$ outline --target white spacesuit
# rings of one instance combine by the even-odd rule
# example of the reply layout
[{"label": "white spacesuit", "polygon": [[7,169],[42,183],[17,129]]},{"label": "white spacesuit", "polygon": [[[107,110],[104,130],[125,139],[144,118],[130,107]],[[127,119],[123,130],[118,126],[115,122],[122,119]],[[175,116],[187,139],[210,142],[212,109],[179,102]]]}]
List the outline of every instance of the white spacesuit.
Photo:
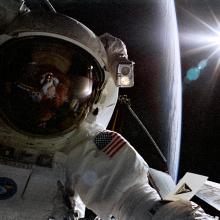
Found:
[{"label": "white spacesuit", "polygon": [[78,219],[84,217],[85,206],[94,211],[102,220],[106,220],[115,218],[120,220],[175,219],[213,219],[194,204],[186,201],[170,202],[161,201],[159,194],[148,184],[148,165],[127,141],[117,133],[106,129],[117,101],[118,86],[129,86],[133,84],[132,73],[133,63],[128,60],[126,48],[122,41],[107,34],[99,38],[85,26],[73,19],[56,13],[36,14],[22,10],[22,16],[18,13],[20,6],[17,2],[12,8],[10,2],[1,0],[0,10],[6,13],[12,13],[1,25],[2,33],[0,37],[0,107],[1,111],[0,130],[0,220],[15,220]]}]

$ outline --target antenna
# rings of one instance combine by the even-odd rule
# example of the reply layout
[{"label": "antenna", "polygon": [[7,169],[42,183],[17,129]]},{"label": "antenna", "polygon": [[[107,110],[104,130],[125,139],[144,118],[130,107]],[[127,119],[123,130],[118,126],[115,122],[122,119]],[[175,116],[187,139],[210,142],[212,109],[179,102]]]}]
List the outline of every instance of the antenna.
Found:
[{"label": "antenna", "polygon": [[119,102],[125,104],[127,107],[129,111],[134,118],[138,123],[142,129],[149,138],[154,146],[156,150],[164,162],[167,163],[166,157],[164,155],[157,144],[152,136],[148,130],[131,107],[130,100],[131,99],[128,99],[126,95],[123,95],[119,96]]},{"label": "antenna", "polygon": [[43,0],[43,2],[51,12],[56,13],[56,11],[52,4],[51,4],[49,0]]}]

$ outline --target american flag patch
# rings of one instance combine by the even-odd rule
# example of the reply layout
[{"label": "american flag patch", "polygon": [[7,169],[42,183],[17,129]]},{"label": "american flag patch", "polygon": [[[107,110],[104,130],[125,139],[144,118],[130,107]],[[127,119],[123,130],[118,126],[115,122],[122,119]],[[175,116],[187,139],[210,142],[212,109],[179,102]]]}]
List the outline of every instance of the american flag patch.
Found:
[{"label": "american flag patch", "polygon": [[94,141],[98,149],[100,150],[110,157],[112,157],[124,146],[126,142],[124,138],[122,136],[115,132],[111,131],[105,131],[100,133],[95,137]]}]

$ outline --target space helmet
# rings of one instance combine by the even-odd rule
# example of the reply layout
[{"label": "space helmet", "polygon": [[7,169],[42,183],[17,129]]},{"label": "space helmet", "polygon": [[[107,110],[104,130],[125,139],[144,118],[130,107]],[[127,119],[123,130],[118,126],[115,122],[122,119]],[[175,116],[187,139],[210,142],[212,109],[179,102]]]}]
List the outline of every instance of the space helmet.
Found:
[{"label": "space helmet", "polygon": [[51,135],[63,133],[67,133],[75,129],[82,121],[86,120],[90,123],[98,123],[107,126],[117,100],[118,90],[113,75],[108,69],[108,58],[104,47],[100,39],[90,30],[85,26],[76,20],[61,14],[55,13],[34,13],[30,12],[19,16],[8,26],[0,37],[0,103],[1,117],[4,124],[21,133],[26,133],[36,135]]}]

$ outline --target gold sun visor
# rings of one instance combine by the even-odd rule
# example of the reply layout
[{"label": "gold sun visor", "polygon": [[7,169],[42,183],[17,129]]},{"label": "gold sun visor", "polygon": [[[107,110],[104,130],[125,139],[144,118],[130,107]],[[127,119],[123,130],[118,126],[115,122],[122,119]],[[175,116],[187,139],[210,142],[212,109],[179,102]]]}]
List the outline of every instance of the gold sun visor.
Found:
[{"label": "gold sun visor", "polygon": [[0,48],[0,104],[1,112],[9,125],[19,130],[30,133],[44,135],[56,133],[75,128],[86,115],[95,99],[101,86],[103,77],[101,68],[92,56],[81,48],[68,42],[50,37],[24,37],[19,39],[15,39],[5,43]]}]

